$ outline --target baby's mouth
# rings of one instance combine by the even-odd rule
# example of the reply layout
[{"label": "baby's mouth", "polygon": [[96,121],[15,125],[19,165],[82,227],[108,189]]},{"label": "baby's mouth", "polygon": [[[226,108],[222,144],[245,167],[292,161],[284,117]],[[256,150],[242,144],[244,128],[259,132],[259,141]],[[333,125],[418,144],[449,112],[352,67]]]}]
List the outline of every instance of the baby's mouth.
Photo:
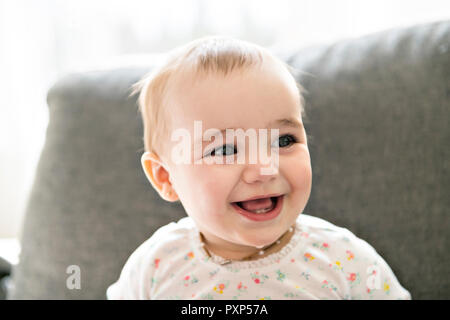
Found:
[{"label": "baby's mouth", "polygon": [[269,197],[271,198],[266,198],[254,200],[239,202],[236,203],[239,207],[245,210],[250,212],[259,214],[260,213],[266,213],[272,210],[276,206],[277,198],[278,197]]},{"label": "baby's mouth", "polygon": [[279,199],[284,195],[279,195],[277,196],[261,198],[250,200],[234,202],[233,201],[232,205],[236,205],[243,210],[250,213],[257,214],[264,214],[273,211],[277,206]]}]

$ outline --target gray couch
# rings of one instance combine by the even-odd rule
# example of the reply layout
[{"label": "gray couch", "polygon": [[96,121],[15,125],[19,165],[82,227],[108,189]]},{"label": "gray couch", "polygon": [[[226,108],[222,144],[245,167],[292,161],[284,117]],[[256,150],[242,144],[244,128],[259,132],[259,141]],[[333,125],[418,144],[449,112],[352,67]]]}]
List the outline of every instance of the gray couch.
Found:
[{"label": "gray couch", "polygon": [[[450,21],[388,31],[329,45],[276,53],[284,60],[302,72],[295,75],[307,90],[305,127],[308,133],[313,170],[313,190],[305,213],[323,218],[351,230],[374,246],[390,265],[402,285],[411,292],[413,299],[450,299],[449,217],[450,165],[449,130],[450,90]],[[130,253],[159,227],[186,215],[181,205],[167,203],[160,199],[147,181],[140,167],[140,156],[143,150],[141,121],[135,98],[127,98],[130,86],[152,67],[150,60],[148,66],[124,68],[70,75],[57,82],[48,94],[50,119],[45,144],[37,170],[23,225],[22,250],[19,264],[12,271],[13,288],[7,297],[13,299],[104,299],[107,286],[115,280]],[[81,288],[69,290],[66,285],[69,265],[80,266]]]}]

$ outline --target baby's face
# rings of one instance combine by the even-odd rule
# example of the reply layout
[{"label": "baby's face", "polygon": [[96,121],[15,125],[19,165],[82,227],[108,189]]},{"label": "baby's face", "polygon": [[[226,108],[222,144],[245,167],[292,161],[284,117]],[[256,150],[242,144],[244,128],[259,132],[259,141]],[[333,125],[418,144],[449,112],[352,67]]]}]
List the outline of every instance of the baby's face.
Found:
[{"label": "baby's face", "polygon": [[[191,164],[176,164],[169,160],[168,164],[170,180],[187,213],[196,223],[209,242],[232,249],[237,248],[260,247],[272,243],[294,224],[296,219],[305,207],[310,195],[312,175],[307,139],[301,118],[298,91],[293,80],[287,71],[271,63],[267,63],[260,69],[250,70],[224,77],[220,76],[211,76],[195,83],[185,80],[175,87],[169,108],[171,116],[171,129],[186,128],[194,139],[194,121],[202,121],[202,134],[209,128],[223,129],[230,128],[255,129],[266,129],[269,146],[279,143],[278,164],[270,174],[262,173],[262,168],[269,168],[270,164],[262,163],[258,156],[257,163],[249,163],[249,143],[246,137],[245,147],[240,149],[236,139],[226,140],[225,131],[223,143],[216,141],[203,141],[200,156],[194,155],[194,140],[191,143]],[[282,195],[282,207],[278,214],[257,213],[246,215],[239,211],[233,203],[263,195]],[[204,160],[208,157],[223,157],[224,164],[207,164]],[[245,153],[245,163],[238,164],[236,151]],[[270,129],[279,129],[279,135],[271,142]],[[275,121],[289,118],[291,124],[297,122],[299,126],[288,125],[286,121],[280,124]],[[230,157],[235,159],[234,163],[226,164],[225,160]],[[170,141],[169,152],[178,142]],[[217,154],[210,156],[206,155],[215,149]],[[290,135],[296,138],[295,143]],[[228,147],[220,148],[227,143]]]}]

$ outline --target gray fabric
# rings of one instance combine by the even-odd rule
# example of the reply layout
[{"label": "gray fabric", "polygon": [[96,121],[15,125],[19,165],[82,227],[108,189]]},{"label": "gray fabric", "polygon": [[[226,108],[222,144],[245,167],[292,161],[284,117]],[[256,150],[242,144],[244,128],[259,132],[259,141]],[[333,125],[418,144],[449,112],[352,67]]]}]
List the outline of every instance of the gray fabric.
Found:
[{"label": "gray fabric", "polygon": [[[305,72],[297,76],[307,90],[305,127],[308,131],[313,170],[313,190],[305,213],[323,218],[351,230],[374,246],[390,265],[400,281],[415,299],[450,298],[450,261],[446,250],[450,245],[448,234],[449,151],[446,142],[450,140],[448,125],[450,22],[443,22],[399,30],[394,30],[327,46],[285,52],[283,57],[289,63]],[[142,149],[142,126],[134,98],[127,99],[129,85],[146,73],[148,68],[129,68],[72,75],[60,80],[48,95],[50,119],[45,146],[41,156],[27,210],[23,233],[20,263],[13,271],[15,289],[9,297],[13,299],[103,299],[107,286],[115,280],[130,253],[160,226],[185,215],[180,204],[169,204],[159,198],[142,173],[139,160]],[[66,268],[73,264],[81,267],[81,290],[66,289]]]},{"label": "gray fabric", "polygon": [[286,58],[289,64],[311,74],[302,74],[299,80],[309,92],[306,96],[307,130],[312,137],[310,148],[313,171],[313,184],[310,202],[305,211],[347,228],[371,244],[383,256],[406,289],[410,290],[413,299],[450,299],[449,216],[449,186],[450,132],[449,128],[450,92],[450,22],[444,22],[400,30],[395,30],[312,50],[298,52]]},{"label": "gray fabric", "polygon": [[[185,216],[180,204],[168,204],[159,197],[148,182],[140,167],[140,156],[143,150],[141,119],[134,99],[127,99],[129,86],[143,75],[143,69],[121,69],[112,71],[94,72],[68,76],[57,83],[48,93],[48,103],[50,116],[45,145],[38,166],[34,185],[26,214],[19,265],[13,272],[15,289],[8,299],[104,299],[107,286],[117,279],[121,268],[132,251],[160,226]],[[68,290],[66,286],[66,268],[71,265],[79,265],[81,275],[81,289]]]}]

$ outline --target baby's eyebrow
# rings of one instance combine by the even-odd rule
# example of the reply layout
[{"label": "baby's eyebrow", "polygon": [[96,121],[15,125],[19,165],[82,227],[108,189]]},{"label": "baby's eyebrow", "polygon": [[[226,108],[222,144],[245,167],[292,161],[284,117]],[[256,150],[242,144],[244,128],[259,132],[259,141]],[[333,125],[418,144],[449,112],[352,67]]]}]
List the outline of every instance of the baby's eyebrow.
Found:
[{"label": "baby's eyebrow", "polygon": [[[275,120],[271,122],[266,126],[267,128],[272,127],[284,127],[284,126],[296,128],[301,129],[303,128],[303,123],[299,121],[295,118],[282,118],[284,119]],[[235,130],[239,128],[233,127],[230,128],[228,128],[220,130],[221,132],[225,132],[227,129],[231,129]]]},{"label": "baby's eyebrow", "polygon": [[[271,123],[272,124],[275,126],[286,126],[296,128],[303,128],[303,124],[295,118],[286,118],[282,119],[276,120]],[[269,126],[267,127],[270,127],[270,123]]]}]

